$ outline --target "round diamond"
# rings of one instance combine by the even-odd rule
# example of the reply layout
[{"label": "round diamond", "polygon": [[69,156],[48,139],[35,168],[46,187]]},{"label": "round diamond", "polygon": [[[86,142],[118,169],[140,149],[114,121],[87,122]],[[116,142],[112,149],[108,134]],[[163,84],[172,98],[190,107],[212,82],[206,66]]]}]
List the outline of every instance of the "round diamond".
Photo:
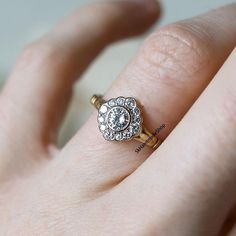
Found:
[{"label": "round diamond", "polygon": [[132,136],[133,132],[133,127],[131,125],[128,129],[128,131]]},{"label": "round diamond", "polygon": [[117,107],[119,106],[112,108],[109,112],[107,118],[108,125],[112,130],[117,131],[121,131],[127,128],[130,122],[130,115],[128,111],[128,110],[123,107]]},{"label": "round diamond", "polygon": [[140,111],[138,107],[135,107],[133,110],[133,112],[136,116],[139,115],[140,115]]},{"label": "round diamond", "polygon": [[115,106],[116,104],[115,99],[111,99],[108,101],[108,105],[111,106]]},{"label": "round diamond", "polygon": [[133,133],[135,134],[139,133],[140,129],[140,125],[138,124],[134,124],[133,127]]},{"label": "round diamond", "polygon": [[105,125],[100,125],[100,130],[103,131],[107,128],[106,127]]},{"label": "round diamond", "polygon": [[134,119],[134,122],[137,123],[141,123],[141,118],[138,116],[137,115]]},{"label": "round diamond", "polygon": [[126,106],[132,109],[133,108],[136,106],[136,103],[134,98],[127,98],[125,102]]},{"label": "round diamond", "polygon": [[103,116],[99,116],[98,119],[99,122],[102,123],[105,121],[104,117]]},{"label": "round diamond", "polygon": [[102,105],[99,110],[101,113],[106,113],[108,109],[107,106],[103,105]]},{"label": "round diamond", "polygon": [[115,139],[118,141],[120,141],[124,138],[123,137],[122,133],[119,133],[115,135]]},{"label": "round diamond", "polygon": [[117,105],[123,106],[125,103],[125,98],[123,97],[118,97],[116,100]]},{"label": "round diamond", "polygon": [[106,140],[114,140],[115,139],[115,135],[112,131],[108,130],[106,130],[103,135]]},{"label": "round diamond", "polygon": [[127,129],[123,134],[123,139],[127,139],[126,140],[131,138],[132,137],[132,133],[130,133]]}]

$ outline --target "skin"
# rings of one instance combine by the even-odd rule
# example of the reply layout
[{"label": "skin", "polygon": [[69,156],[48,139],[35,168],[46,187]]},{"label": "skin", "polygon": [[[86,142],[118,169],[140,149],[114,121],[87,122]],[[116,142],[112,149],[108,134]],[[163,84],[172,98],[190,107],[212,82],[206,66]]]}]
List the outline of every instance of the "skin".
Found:
[{"label": "skin", "polygon": [[151,34],[135,57],[119,76],[104,97],[132,96],[140,100],[143,106],[144,122],[149,130],[154,130],[164,122],[167,126],[159,135],[165,142],[155,151],[146,147],[137,154],[135,150],[139,144],[135,141],[121,143],[104,141],[97,128],[95,111],[86,123],[60,151],[56,144],[59,129],[72,93],[73,85],[91,62],[107,45],[124,38],[138,35],[146,31],[157,19],[160,13],[160,6],[153,0],[138,1],[119,1],[89,5],[72,14],[46,35],[24,49],[0,95],[0,235],[149,235],[185,236],[236,235],[234,211],[236,200],[236,117],[236,81],[235,76],[236,54],[236,4],[232,4],[197,17],[166,26]]}]

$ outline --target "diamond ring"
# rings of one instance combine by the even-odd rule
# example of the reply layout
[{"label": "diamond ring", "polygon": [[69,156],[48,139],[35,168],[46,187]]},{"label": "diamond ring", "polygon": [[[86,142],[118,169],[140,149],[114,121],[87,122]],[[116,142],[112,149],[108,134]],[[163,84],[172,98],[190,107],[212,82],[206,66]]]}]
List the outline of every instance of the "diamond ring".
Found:
[{"label": "diamond ring", "polygon": [[135,98],[129,97],[122,97],[112,98],[107,101],[105,101],[101,95],[92,95],[91,102],[98,111],[98,115],[97,118],[99,129],[103,136],[105,140],[112,141],[127,141],[133,139],[142,142],[142,143],[155,149],[161,144],[160,140],[146,129],[143,125],[143,121],[140,109],[137,102]]}]

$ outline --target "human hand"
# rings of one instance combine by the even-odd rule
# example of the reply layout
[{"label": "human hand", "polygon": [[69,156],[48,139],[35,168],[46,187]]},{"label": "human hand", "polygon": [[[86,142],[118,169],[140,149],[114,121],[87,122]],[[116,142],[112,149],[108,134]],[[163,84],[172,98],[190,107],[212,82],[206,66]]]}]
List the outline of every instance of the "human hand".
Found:
[{"label": "human hand", "polygon": [[[236,4],[230,5],[203,15],[166,26],[149,36],[138,54],[121,74],[104,97],[131,96],[137,98],[143,105],[144,122],[152,131],[165,122],[166,128],[159,134],[164,143],[155,151],[147,147],[137,154],[135,150],[139,144],[135,141],[121,143],[105,141],[97,129],[96,112],[68,143],[60,151],[56,145],[59,127],[71,96],[73,84],[97,55],[106,45],[123,38],[140,34],[149,28],[158,17],[160,9],[154,0],[146,1],[125,1],[113,3],[98,3],[84,8],[69,17],[44,37],[30,45],[24,50],[1,94],[0,103],[0,234],[5,236],[10,235],[153,235],[189,236],[210,235],[236,235],[234,208],[236,201],[236,136],[236,81],[235,77],[236,53],[234,49],[236,42]],[[223,64],[231,52],[229,59]]]}]

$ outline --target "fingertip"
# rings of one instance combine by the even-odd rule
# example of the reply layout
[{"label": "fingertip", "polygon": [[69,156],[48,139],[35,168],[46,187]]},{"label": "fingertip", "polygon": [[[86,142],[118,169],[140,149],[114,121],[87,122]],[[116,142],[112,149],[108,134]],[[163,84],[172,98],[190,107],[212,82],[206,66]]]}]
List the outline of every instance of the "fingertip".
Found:
[{"label": "fingertip", "polygon": [[117,1],[117,3],[119,3],[122,8],[124,20],[126,20],[126,25],[125,27],[128,31],[125,32],[132,36],[141,34],[148,30],[160,17],[161,13],[161,7],[159,1],[155,0],[131,0],[127,1],[123,0],[121,1]]},{"label": "fingertip", "polygon": [[157,0],[143,0],[141,1],[145,2],[145,6],[147,11],[150,15],[157,16],[157,17],[160,16],[161,10],[161,6],[159,1]]},{"label": "fingertip", "polygon": [[136,12],[132,12],[134,13],[138,13],[136,14],[142,15],[147,19],[149,19],[153,21],[156,21],[160,16],[161,10],[161,6],[159,1],[157,0],[132,0],[128,2],[132,3],[134,6],[133,5],[134,9],[136,6]]}]

